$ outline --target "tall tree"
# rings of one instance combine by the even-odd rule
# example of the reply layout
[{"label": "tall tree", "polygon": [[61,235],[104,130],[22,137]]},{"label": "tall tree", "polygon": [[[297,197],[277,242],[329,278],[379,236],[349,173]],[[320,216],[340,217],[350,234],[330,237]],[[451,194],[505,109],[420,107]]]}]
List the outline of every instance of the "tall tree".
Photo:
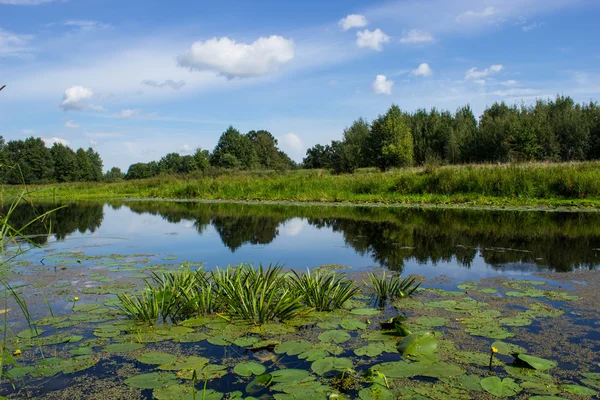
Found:
[{"label": "tall tree", "polygon": [[90,163],[91,169],[90,168],[89,180],[94,181],[101,181],[103,177],[103,162],[100,156],[100,154],[91,148],[88,148],[86,152]]},{"label": "tall tree", "polygon": [[54,164],[54,179],[59,182],[68,182],[77,181],[79,177],[78,162],[76,153],[70,148],[60,143],[54,143],[50,150],[52,159]]},{"label": "tall tree", "polygon": [[90,181],[94,180],[93,177],[93,170],[92,165],[87,152],[83,148],[79,148],[76,152],[77,166],[78,171],[77,173],[76,180],[83,181]]},{"label": "tall tree", "polygon": [[[239,131],[230,126],[221,136],[212,154],[211,161],[212,165],[226,168],[230,168],[234,165],[238,165],[244,169],[253,169],[257,164],[257,154],[251,141],[246,135],[242,135]],[[237,163],[232,162],[236,159]],[[225,157],[228,153],[229,157]]]},{"label": "tall tree", "polygon": [[385,115],[379,117],[373,122],[372,127],[369,144],[370,152],[374,157],[374,165],[384,171],[393,167],[402,167],[411,166],[414,160],[413,151],[413,137],[411,132],[405,121],[405,118],[398,106],[393,105]]}]

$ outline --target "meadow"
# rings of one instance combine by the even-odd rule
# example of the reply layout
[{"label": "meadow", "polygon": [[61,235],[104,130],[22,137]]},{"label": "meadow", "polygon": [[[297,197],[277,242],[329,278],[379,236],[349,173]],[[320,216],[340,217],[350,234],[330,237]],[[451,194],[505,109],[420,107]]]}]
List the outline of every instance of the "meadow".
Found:
[{"label": "meadow", "polygon": [[[84,182],[29,186],[29,197],[62,200],[96,200],[132,198],[198,200],[265,201],[292,202],[407,204],[425,204],[442,205],[447,204],[507,206],[570,206],[596,208],[600,206],[600,162],[574,162],[570,163],[536,163],[490,164],[451,166],[432,166],[398,169],[386,172],[377,172],[373,169],[362,169],[353,174],[334,175],[324,170],[300,170],[284,172],[266,171],[222,171],[184,175],[165,175],[143,180],[134,180],[111,183],[94,183]],[[18,194],[21,189],[11,186],[3,186],[2,195],[10,197]]]}]

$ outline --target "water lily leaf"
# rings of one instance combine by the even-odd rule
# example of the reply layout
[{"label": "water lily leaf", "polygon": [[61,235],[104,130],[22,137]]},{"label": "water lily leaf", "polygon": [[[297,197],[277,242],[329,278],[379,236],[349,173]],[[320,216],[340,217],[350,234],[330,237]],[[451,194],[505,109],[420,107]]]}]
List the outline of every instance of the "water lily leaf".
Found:
[{"label": "water lily leaf", "polygon": [[307,370],[295,369],[284,369],[280,370],[274,371],[270,373],[272,378],[273,382],[284,383],[290,383],[302,381],[310,376],[310,374]]},{"label": "water lily leaf", "polygon": [[244,337],[240,338],[237,338],[234,342],[235,345],[242,347],[247,347],[251,346],[259,341],[260,340],[256,337]]},{"label": "water lily leaf", "polygon": [[92,356],[81,356],[65,360],[60,363],[61,368],[63,373],[67,374],[79,372],[92,367],[97,363],[99,359]]},{"label": "water lily leaf", "polygon": [[390,353],[399,353],[395,346],[393,342],[373,342],[365,346],[355,349],[354,352],[357,356],[361,356],[376,357],[380,355],[385,352]]},{"label": "water lily leaf", "polygon": [[21,378],[35,370],[35,366],[24,366],[22,367],[16,367],[4,372],[7,378],[12,379],[16,379]]},{"label": "water lily leaf", "polygon": [[287,324],[275,323],[267,323],[254,327],[249,330],[252,333],[260,334],[262,335],[266,334],[273,335],[283,335],[295,332],[296,328]]},{"label": "water lily leaf", "polygon": [[234,372],[241,376],[248,377],[254,375],[262,375],[266,371],[266,367],[264,365],[254,362],[248,362],[244,363],[237,364],[234,368]]},{"label": "water lily leaf", "polygon": [[27,329],[22,331],[17,334],[17,338],[18,337],[22,339],[30,339],[39,336],[44,333],[44,330],[40,328],[33,327],[32,329]]},{"label": "water lily leaf", "polygon": [[455,387],[461,389],[475,391],[484,391],[480,384],[481,377],[477,375],[460,375],[455,377],[449,378],[441,378],[441,380],[450,386]]},{"label": "water lily leaf", "polygon": [[152,394],[154,399],[159,400],[192,400],[196,399],[198,400],[202,399],[209,400],[219,400],[223,398],[223,394],[210,389],[205,390],[207,391],[199,391],[189,385],[177,385],[179,384],[155,389]]},{"label": "water lily leaf", "polygon": [[246,392],[251,395],[258,393],[271,384],[273,381],[271,374],[265,374],[258,376],[251,381],[246,387]]},{"label": "water lily leaf", "polygon": [[351,336],[345,331],[341,330],[330,330],[320,334],[318,337],[319,340],[323,342],[332,342],[338,344],[340,344],[350,340]]},{"label": "water lily leaf", "polygon": [[70,354],[75,355],[88,355],[92,353],[93,351],[91,347],[78,347],[78,348],[70,350]]},{"label": "water lily leaf", "polygon": [[557,386],[550,382],[533,382],[525,381],[520,384],[521,387],[531,393],[539,395],[553,395],[561,392]]},{"label": "water lily leaf", "polygon": [[374,368],[382,373],[389,378],[408,378],[416,376],[422,376],[436,378],[446,378],[459,376],[465,373],[463,369],[453,364],[443,363],[419,362],[409,363],[411,362],[398,361],[400,362],[388,362],[377,365]]},{"label": "water lily leaf", "polygon": [[224,336],[220,335],[221,336],[212,336],[207,339],[207,341],[211,344],[218,346],[230,346],[232,343],[234,339],[232,337],[228,336]]},{"label": "water lily leaf", "polygon": [[252,349],[256,350],[260,349],[273,347],[281,343],[282,342],[278,340],[274,340],[270,339],[271,340],[265,340],[259,341],[255,343],[252,345]]},{"label": "water lily leaf", "polygon": [[272,391],[280,391],[285,393],[277,393],[273,395],[275,399],[279,400],[286,399],[304,399],[309,400],[317,398],[326,398],[327,394],[334,394],[334,390],[330,387],[324,385],[319,382],[314,380],[310,377],[298,382],[286,383],[287,382],[279,383],[275,383],[271,388]]},{"label": "water lily leaf", "polygon": [[141,355],[137,357],[138,361],[145,364],[151,364],[158,365],[165,364],[173,362],[177,360],[176,356],[172,354],[160,352],[149,352]]},{"label": "water lily leaf", "polygon": [[531,367],[537,370],[544,371],[548,370],[557,366],[558,364],[557,362],[537,357],[525,354],[519,354],[518,359],[522,361]]},{"label": "water lily leaf", "polygon": [[140,389],[155,389],[160,388],[166,386],[173,385],[177,383],[177,377],[173,374],[167,373],[163,373],[153,372],[155,373],[150,373],[138,375],[129,378],[125,380],[126,384],[132,387]]},{"label": "water lily leaf", "polygon": [[513,377],[522,380],[533,382],[539,382],[552,381],[552,376],[541,371],[534,370],[534,369],[514,367],[512,366],[505,366],[504,368],[507,373]]},{"label": "water lily leaf", "polygon": [[196,377],[201,380],[204,379],[208,380],[215,379],[219,378],[227,374],[227,367],[222,365],[211,364],[207,364],[199,368],[187,368],[182,370],[177,373],[177,376],[182,379],[189,380],[194,379],[194,370],[196,373]]},{"label": "water lily leaf", "polygon": [[298,355],[311,349],[313,344],[305,340],[291,340],[282,343],[276,346],[274,350],[276,354],[286,354],[290,356]]},{"label": "water lily leaf", "polygon": [[88,304],[77,304],[71,309],[75,312],[88,312],[97,309],[101,308],[100,304],[96,303],[90,303]]},{"label": "water lily leaf", "polygon": [[350,311],[351,314],[364,316],[368,316],[377,315],[381,313],[382,312],[378,310],[373,308],[360,308]]},{"label": "water lily leaf", "polygon": [[393,400],[398,397],[390,390],[383,386],[376,384],[368,388],[364,388],[359,391],[359,399],[364,400]]},{"label": "water lily leaf", "polygon": [[358,319],[359,318],[355,318],[351,317],[353,318],[346,318],[341,321],[341,327],[344,329],[353,331],[358,330],[362,330],[367,329],[368,325],[364,322]]},{"label": "water lily leaf", "polygon": [[192,318],[178,323],[182,326],[194,328],[199,327],[205,326],[207,324],[214,321],[214,318],[204,317],[195,317],[197,318]]},{"label": "water lily leaf", "polygon": [[[424,305],[428,308],[452,308],[454,307],[459,303],[455,300],[442,300],[440,301],[435,301],[424,303]],[[463,294],[461,291],[461,295]]]},{"label": "water lily leaf", "polygon": [[485,288],[487,289],[482,289],[478,291],[485,294],[494,294],[498,292],[498,290],[494,288]]},{"label": "water lily leaf", "polygon": [[437,351],[438,347],[438,341],[434,332],[418,332],[409,335],[402,340],[398,345],[398,349],[402,354],[403,357],[412,359],[416,359],[432,357]]},{"label": "water lily leaf", "polygon": [[174,343],[175,342],[184,343],[195,343],[203,341],[208,339],[209,337],[206,333],[202,332],[192,332],[194,333],[189,333],[184,335],[173,338]]},{"label": "water lily leaf", "polygon": [[449,320],[448,318],[436,317],[421,317],[416,319],[415,318],[414,322],[409,324],[412,328],[413,324],[413,323],[421,327],[426,328],[440,327],[445,326],[448,324]]},{"label": "water lily leaf", "polygon": [[210,361],[204,357],[192,356],[189,357],[183,357],[171,362],[159,365],[157,368],[161,370],[174,371],[180,371],[186,369],[191,369],[200,370]]},{"label": "water lily leaf", "polygon": [[337,329],[340,325],[341,321],[339,320],[332,320],[330,321],[322,321],[317,323],[317,326],[322,329]]},{"label": "water lily leaf", "polygon": [[330,354],[329,353],[322,349],[314,348],[312,349],[299,354],[298,357],[300,359],[304,359],[309,362],[315,361],[326,357]]},{"label": "water lily leaf", "polygon": [[[486,354],[482,353],[465,351],[458,351],[452,356],[458,361],[467,364],[479,365],[485,367],[489,366],[490,362],[490,353]],[[495,357],[492,360],[492,366],[501,366],[505,364]]]},{"label": "water lily leaf", "polygon": [[119,353],[128,352],[140,349],[144,347],[144,345],[140,343],[115,343],[117,344],[112,344],[108,345],[103,348],[103,351],[114,353]]},{"label": "water lily leaf", "polygon": [[566,392],[571,393],[578,395],[585,396],[595,396],[599,393],[597,391],[586,387],[574,384],[565,384],[567,385],[562,385],[562,389]]},{"label": "water lily leaf", "polygon": [[483,378],[480,383],[484,390],[498,397],[510,397],[515,395],[522,391],[521,387],[511,378],[506,378],[502,380],[495,376]]},{"label": "water lily leaf", "polygon": [[329,372],[333,371],[340,372],[344,371],[348,369],[352,369],[352,360],[345,358],[327,357],[316,361],[312,363],[311,368],[315,373],[322,376]]},{"label": "water lily leaf", "polygon": [[500,341],[494,341],[491,346],[497,349],[499,354],[510,356],[516,354],[523,354],[528,353],[526,349],[520,346],[513,344]]},{"label": "water lily leaf", "polygon": [[506,318],[500,319],[499,324],[501,325],[518,327],[519,326],[527,326],[532,324],[532,319],[513,317],[509,317],[511,318]]}]

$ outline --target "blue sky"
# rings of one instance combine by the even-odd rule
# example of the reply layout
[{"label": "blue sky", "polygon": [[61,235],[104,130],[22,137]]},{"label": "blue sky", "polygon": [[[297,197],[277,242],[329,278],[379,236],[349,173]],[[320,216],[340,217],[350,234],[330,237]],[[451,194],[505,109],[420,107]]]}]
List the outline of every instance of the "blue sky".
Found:
[{"label": "blue sky", "polygon": [[494,101],[525,102],[566,94],[580,101],[600,100],[599,2],[590,0],[422,0],[374,1],[342,0],[289,2],[285,1],[99,0],[0,0],[0,83],[8,86],[0,94],[0,134],[7,140],[34,136],[70,144],[72,148],[92,146],[101,153],[106,169],[116,165],[125,170],[131,163],[157,160],[167,152],[189,153],[198,146],[212,150],[222,132],[231,124],[240,130],[267,129],[279,139],[280,147],[299,162],[309,146],[341,138],[343,129],[359,117],[373,119],[394,103],[407,110],[435,107],[452,110],[469,103],[477,114]]}]

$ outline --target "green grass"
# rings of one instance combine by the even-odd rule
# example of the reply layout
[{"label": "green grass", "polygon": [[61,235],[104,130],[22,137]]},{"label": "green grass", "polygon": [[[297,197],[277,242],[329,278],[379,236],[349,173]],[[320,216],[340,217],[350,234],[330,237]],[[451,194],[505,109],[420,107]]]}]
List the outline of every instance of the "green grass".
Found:
[{"label": "green grass", "polygon": [[[353,175],[333,175],[321,170],[303,170],[284,173],[266,172],[233,172],[218,176],[162,176],[146,180],[111,183],[81,183],[46,185],[32,187],[30,197],[60,200],[97,200],[135,198],[149,198],[211,200],[355,203],[406,204],[450,204],[528,206],[571,206],[600,208],[600,162],[583,162],[579,163],[539,163],[491,165],[446,166],[433,169],[411,168],[382,173],[371,170],[360,171]],[[4,186],[2,197],[11,197],[18,194],[19,188]]]}]

